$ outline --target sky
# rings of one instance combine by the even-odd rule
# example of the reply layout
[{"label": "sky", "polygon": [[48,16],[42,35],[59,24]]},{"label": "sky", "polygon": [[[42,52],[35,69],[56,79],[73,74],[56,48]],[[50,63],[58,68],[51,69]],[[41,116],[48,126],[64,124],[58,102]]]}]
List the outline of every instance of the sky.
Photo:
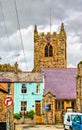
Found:
[{"label": "sky", "polygon": [[50,31],[50,11],[51,13],[51,32],[59,32],[61,25],[63,21],[67,37],[67,67],[70,68],[76,68],[78,63],[82,60],[82,0],[0,0],[0,55],[1,59],[0,60],[0,64],[4,64],[8,63],[12,65],[17,61],[20,69],[24,71],[30,71],[33,69],[34,63],[34,39],[33,41],[34,33],[34,26],[36,23],[38,30],[38,32],[45,32],[45,33]]}]

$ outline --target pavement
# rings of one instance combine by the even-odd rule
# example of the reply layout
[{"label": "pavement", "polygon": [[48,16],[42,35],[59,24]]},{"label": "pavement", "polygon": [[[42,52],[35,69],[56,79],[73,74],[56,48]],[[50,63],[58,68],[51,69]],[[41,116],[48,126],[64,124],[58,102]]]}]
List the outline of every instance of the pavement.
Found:
[{"label": "pavement", "polygon": [[19,125],[16,125],[15,130],[64,130],[63,125],[32,125],[23,124]]}]

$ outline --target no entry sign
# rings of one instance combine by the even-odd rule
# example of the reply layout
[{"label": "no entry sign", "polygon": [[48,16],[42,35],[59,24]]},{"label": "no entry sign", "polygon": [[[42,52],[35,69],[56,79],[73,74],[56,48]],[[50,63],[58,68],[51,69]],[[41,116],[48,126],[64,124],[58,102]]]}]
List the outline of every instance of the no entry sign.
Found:
[{"label": "no entry sign", "polygon": [[13,101],[11,97],[8,97],[4,99],[4,105],[8,107],[12,105],[13,103]]}]

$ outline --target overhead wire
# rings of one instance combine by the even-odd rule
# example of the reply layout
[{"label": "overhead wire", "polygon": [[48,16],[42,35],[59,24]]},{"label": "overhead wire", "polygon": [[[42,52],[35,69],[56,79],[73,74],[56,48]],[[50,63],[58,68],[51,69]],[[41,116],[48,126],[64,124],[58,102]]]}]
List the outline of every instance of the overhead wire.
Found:
[{"label": "overhead wire", "polygon": [[24,58],[24,59],[26,66],[27,71],[28,69],[26,59],[25,54],[23,42],[22,35],[20,29],[21,29],[20,26],[19,18],[18,13],[17,7],[16,0],[14,0],[14,2],[16,13],[18,25],[20,37],[22,47]]},{"label": "overhead wire", "polygon": [[[0,5],[2,16],[4,24],[6,35],[8,41],[9,49],[10,51],[11,49],[9,38],[7,28],[4,15],[3,10],[2,1],[0,0]],[[15,59],[13,57],[12,55],[12,59]]]}]

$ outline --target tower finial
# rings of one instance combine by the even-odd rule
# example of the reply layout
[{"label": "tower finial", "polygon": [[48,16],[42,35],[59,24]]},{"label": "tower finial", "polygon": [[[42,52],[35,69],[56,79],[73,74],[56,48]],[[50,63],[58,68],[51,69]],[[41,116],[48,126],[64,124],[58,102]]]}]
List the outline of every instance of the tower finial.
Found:
[{"label": "tower finial", "polygon": [[37,26],[35,24],[34,31],[36,34],[37,32]]},{"label": "tower finial", "polygon": [[61,27],[61,31],[65,31],[64,28],[64,23],[62,21]]},{"label": "tower finial", "polygon": [[66,33],[64,27],[64,23],[62,23],[61,26],[60,33],[62,37],[63,35],[66,39]]}]

